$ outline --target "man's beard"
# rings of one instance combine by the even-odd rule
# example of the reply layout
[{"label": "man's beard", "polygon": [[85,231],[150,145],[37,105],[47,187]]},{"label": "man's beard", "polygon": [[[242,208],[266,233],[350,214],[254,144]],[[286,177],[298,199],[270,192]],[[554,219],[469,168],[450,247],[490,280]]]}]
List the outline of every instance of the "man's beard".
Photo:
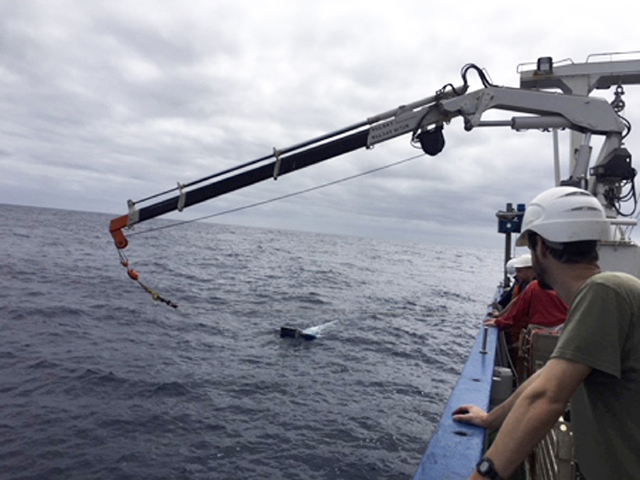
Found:
[{"label": "man's beard", "polygon": [[534,262],[534,269],[538,283],[541,288],[545,290],[553,290],[553,288],[548,282],[547,278],[546,269],[538,262]]},{"label": "man's beard", "polygon": [[535,251],[532,251],[532,266],[534,270],[535,275],[539,285],[543,290],[553,290],[553,287],[549,283],[547,279],[547,273],[545,268],[541,265],[539,260],[536,255]]}]

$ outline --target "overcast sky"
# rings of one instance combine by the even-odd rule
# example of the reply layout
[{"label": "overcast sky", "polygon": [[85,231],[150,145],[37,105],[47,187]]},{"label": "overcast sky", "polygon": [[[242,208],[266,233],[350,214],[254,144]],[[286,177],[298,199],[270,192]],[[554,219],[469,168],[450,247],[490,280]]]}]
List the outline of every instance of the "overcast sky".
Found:
[{"label": "overcast sky", "polygon": [[[583,62],[590,53],[640,51],[640,28],[630,0],[590,11],[582,2],[413,1],[385,2],[357,1],[187,0],[173,1],[64,1],[0,0],[0,202],[124,215],[127,199],[139,199],[267,154],[275,147],[282,148],[361,121],[373,115],[429,96],[447,83],[460,84],[460,68],[470,61],[487,70],[496,85],[518,86],[517,65],[544,56]],[[446,148],[438,157],[423,157],[387,170],[301,196],[215,219],[215,222],[431,242],[500,247],[503,241],[496,233],[495,213],[508,202],[525,203],[553,183],[552,136],[538,132],[517,133],[505,128],[465,131],[459,118],[445,128]],[[366,150],[362,150],[214,200],[170,218],[193,218],[308,188],[408,158],[417,154],[406,136]],[[639,154],[640,89],[627,87],[625,115],[635,126],[626,147]],[[568,173],[567,148],[562,148],[564,177]],[[482,87],[474,74],[470,74],[471,89]],[[611,100],[611,90],[595,93]]]}]

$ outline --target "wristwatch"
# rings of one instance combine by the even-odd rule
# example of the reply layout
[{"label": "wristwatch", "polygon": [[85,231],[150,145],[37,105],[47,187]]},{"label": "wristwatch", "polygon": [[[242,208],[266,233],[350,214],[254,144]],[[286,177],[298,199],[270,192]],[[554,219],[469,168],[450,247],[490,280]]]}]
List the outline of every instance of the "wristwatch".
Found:
[{"label": "wristwatch", "polygon": [[482,476],[489,479],[494,480],[501,480],[500,476],[495,469],[495,466],[492,460],[486,457],[484,457],[477,463],[476,467],[476,471]]}]

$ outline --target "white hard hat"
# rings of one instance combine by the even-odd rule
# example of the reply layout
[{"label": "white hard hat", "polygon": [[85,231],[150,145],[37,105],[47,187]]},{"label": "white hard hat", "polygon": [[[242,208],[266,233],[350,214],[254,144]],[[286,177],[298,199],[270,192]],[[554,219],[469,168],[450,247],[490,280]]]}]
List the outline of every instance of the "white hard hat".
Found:
[{"label": "white hard hat", "polygon": [[532,267],[532,259],[530,254],[524,254],[514,259],[514,269]]},{"label": "white hard hat", "polygon": [[515,274],[515,264],[517,259],[516,258],[512,258],[506,263],[505,268],[507,275],[512,276]]},{"label": "white hard hat", "polygon": [[563,186],[549,189],[535,197],[526,209],[523,220],[522,232],[516,242],[516,246],[528,246],[528,233],[532,230],[548,241],[561,243],[591,240],[604,240],[609,237],[610,225],[606,219],[604,209],[597,199],[587,191],[575,187]]}]

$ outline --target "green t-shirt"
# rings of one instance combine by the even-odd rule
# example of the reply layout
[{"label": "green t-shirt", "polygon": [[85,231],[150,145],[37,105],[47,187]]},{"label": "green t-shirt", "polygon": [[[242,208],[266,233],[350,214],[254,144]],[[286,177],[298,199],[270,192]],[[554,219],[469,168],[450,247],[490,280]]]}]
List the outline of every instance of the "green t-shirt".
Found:
[{"label": "green t-shirt", "polygon": [[582,286],[571,305],[564,330],[551,357],[568,359],[590,366],[593,370],[578,389],[571,401],[572,426],[574,433],[576,456],[582,472],[588,480],[640,478],[640,279],[627,274],[607,272],[595,275]]}]

